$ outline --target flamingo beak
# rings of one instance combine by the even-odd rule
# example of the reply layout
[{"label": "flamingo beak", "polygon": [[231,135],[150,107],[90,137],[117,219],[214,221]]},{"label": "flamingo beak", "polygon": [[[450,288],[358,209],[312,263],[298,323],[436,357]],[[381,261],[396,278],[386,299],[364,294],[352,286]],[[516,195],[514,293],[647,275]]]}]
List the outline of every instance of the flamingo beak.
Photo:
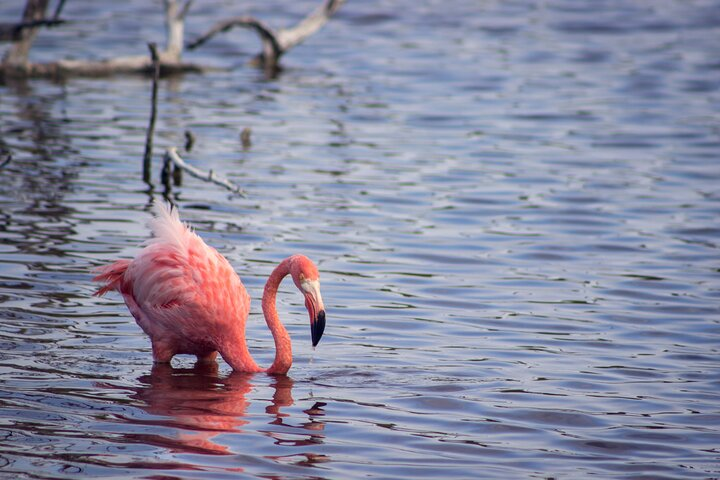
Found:
[{"label": "flamingo beak", "polygon": [[320,310],[317,314],[314,319],[311,320],[311,329],[312,343],[313,347],[317,346],[323,334],[325,327],[325,310]]},{"label": "flamingo beak", "polygon": [[317,346],[324,332],[326,321],[326,316],[321,294],[319,288],[319,283],[316,279],[315,281],[306,281],[300,284],[305,296],[305,304],[310,317],[310,322],[312,343],[313,347]]}]

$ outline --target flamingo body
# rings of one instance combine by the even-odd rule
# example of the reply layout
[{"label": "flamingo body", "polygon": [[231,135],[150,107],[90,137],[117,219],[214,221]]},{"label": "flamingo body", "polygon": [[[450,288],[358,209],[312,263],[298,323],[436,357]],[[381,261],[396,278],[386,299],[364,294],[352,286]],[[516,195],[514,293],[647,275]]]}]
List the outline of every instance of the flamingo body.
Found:
[{"label": "flamingo body", "polygon": [[250,298],[239,277],[225,258],[180,221],[177,211],[158,204],[155,208],[156,215],[150,223],[154,235],[133,260],[121,260],[101,268],[94,280],[105,283],[95,294],[102,295],[114,289],[121,293],[129,310],[142,330],[151,338],[154,362],[167,363],[177,354],[194,354],[201,361],[213,361],[218,351],[235,371],[250,372],[287,373],[292,363],[291,343],[287,331],[278,318],[275,306],[275,298],[278,286],[286,275],[291,274],[295,283],[305,296],[310,318],[314,346],[319,341],[325,322],[324,307],[320,296],[317,267],[305,256],[294,255],[284,260],[275,268],[266,285],[263,297],[263,312],[275,342],[276,354],[274,363],[267,371],[259,367],[250,354],[246,344],[245,327],[250,308]]}]

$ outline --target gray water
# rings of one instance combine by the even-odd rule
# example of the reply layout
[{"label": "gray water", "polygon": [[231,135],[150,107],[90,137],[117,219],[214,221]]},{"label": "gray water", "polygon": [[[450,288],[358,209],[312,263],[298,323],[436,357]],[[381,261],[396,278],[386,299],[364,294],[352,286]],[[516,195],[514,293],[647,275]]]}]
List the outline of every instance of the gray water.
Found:
[{"label": "gray water", "polygon": [[[252,32],[232,31],[185,58],[232,70],[161,80],[152,189],[142,181],[140,167],[149,112],[150,81],[140,77],[13,82],[0,86],[0,141],[14,159],[0,171],[0,478],[591,478],[716,478],[720,476],[720,42],[719,1],[350,1],[322,31],[284,57],[285,72],[272,81],[244,63],[260,48]],[[279,310],[294,339],[295,362],[288,377],[234,375],[223,361],[215,368],[194,368],[194,357],[179,356],[171,367],[152,367],[150,346],[117,294],[94,298],[91,269],[116,259],[132,257],[148,235],[149,204],[164,197],[157,182],[163,148],[183,145],[185,129],[198,137],[191,152],[179,151],[192,164],[225,174],[249,192],[245,199],[190,177],[170,194],[186,220],[237,269],[254,300],[248,326],[250,348],[261,366],[271,364],[274,349],[258,304],[265,280],[276,262],[302,251],[318,263],[329,324],[314,352],[301,296],[288,281],[279,294]],[[160,2],[67,2],[64,15],[75,22],[41,33],[31,54],[35,61],[146,53],[145,42],[164,38]],[[221,16],[251,13],[278,27],[292,24],[318,2],[235,2],[214,0],[195,4],[188,20],[187,37],[194,38]],[[2,2],[0,19],[11,22],[19,17],[18,2]],[[251,127],[252,147],[243,150],[238,133]]]}]

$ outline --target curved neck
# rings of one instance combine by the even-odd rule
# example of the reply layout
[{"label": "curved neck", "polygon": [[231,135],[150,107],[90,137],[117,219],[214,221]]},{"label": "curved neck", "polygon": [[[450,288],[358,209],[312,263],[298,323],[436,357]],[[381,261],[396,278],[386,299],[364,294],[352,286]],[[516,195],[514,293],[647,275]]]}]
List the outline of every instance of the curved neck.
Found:
[{"label": "curved neck", "polygon": [[262,301],[262,307],[266,322],[272,334],[276,349],[274,362],[266,373],[277,374],[285,374],[290,369],[292,362],[292,354],[291,341],[288,333],[286,329],[279,319],[276,308],[276,297],[278,288],[283,278],[290,273],[290,259],[285,259],[273,271],[265,286]]}]

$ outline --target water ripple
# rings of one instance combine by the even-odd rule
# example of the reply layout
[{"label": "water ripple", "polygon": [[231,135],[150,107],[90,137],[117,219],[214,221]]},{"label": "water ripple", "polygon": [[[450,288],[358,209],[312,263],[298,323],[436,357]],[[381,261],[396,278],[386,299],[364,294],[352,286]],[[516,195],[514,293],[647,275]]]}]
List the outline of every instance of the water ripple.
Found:
[{"label": "water ripple", "polygon": [[[112,260],[131,257],[146,238],[150,201],[162,195],[142,182],[139,171],[147,122],[149,85],[145,78],[75,79],[0,84],[0,149],[14,153],[0,176],[0,476],[16,478],[477,478],[581,478],[714,478],[720,475],[718,251],[718,69],[716,58],[720,6],[717,1],[597,2],[455,2],[452,9],[402,2],[392,12],[381,2],[348,2],[323,30],[283,58],[286,69],[272,82],[242,64],[257,47],[230,33],[187,57],[236,70],[161,80],[156,146],[182,145],[185,129],[198,137],[188,162],[226,174],[251,194],[238,199],[189,177],[170,194],[194,229],[229,258],[254,299],[246,336],[260,364],[272,362],[272,342],[258,306],[264,283],[274,265],[291,252],[307,253],[319,264],[329,324],[317,351],[311,349],[302,299],[288,282],[281,287],[277,303],[294,341],[295,362],[289,378],[232,374],[226,364],[198,366],[182,355],[170,366],[152,366],[149,344],[118,296],[92,297],[91,269]],[[52,61],[71,52],[79,58],[138,53],[149,37],[163,35],[159,7],[133,0],[109,8],[104,2],[64,7],[70,23],[40,34],[31,54],[35,61]],[[211,26],[220,11],[235,15],[253,14],[280,27],[307,13],[307,2],[263,2],[238,8],[213,1],[192,7],[187,27],[191,37]],[[20,18],[16,5],[0,5],[1,18]],[[238,132],[251,127],[253,146],[243,149]]]}]

